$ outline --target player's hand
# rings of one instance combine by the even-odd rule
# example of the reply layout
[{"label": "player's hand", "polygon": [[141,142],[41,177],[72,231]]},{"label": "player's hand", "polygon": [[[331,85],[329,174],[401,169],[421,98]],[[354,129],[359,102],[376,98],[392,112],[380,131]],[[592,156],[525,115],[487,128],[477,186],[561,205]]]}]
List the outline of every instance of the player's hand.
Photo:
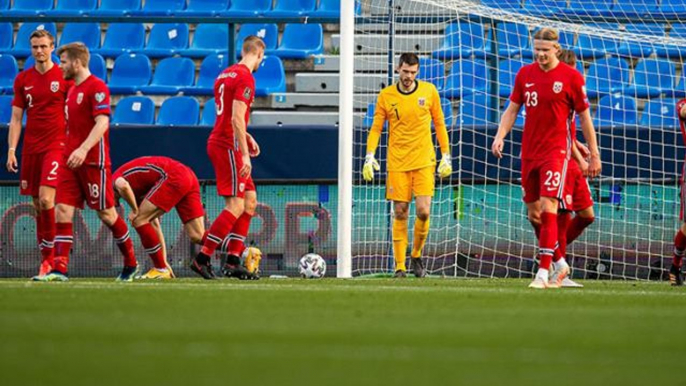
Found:
[{"label": "player's hand", "polygon": [[584,176],[588,174],[589,164],[584,157],[580,160],[572,160],[569,162],[574,162],[576,161],[581,171]]},{"label": "player's hand", "polygon": [[254,139],[250,134],[247,134],[246,138],[247,140],[247,144],[249,152],[250,157],[255,157],[259,156],[260,152],[260,148],[256,141]]},{"label": "player's hand", "polygon": [[72,169],[76,169],[82,165],[87,155],[88,151],[80,147],[71,153],[69,157],[67,162],[67,166]]},{"label": "player's hand", "polygon": [[372,153],[366,155],[365,161],[362,172],[364,180],[370,182],[374,179],[374,171],[380,171],[380,166],[378,162]]},{"label": "player's hand", "polygon": [[6,165],[7,170],[10,172],[17,173],[18,171],[18,164],[16,156],[16,151],[14,150],[9,150],[8,153],[8,157]]},{"label": "player's hand", "polygon": [[249,154],[245,155],[242,155],[242,164],[241,168],[239,172],[242,178],[243,177],[249,177],[251,173],[252,167],[251,163],[250,156]]},{"label": "player's hand", "polygon": [[587,171],[586,176],[592,178],[596,177],[600,174],[602,166],[601,164],[600,157],[599,155],[592,155],[590,158],[589,162],[589,166]]},{"label": "player's hand", "polygon": [[586,145],[577,140],[575,140],[575,144],[578,150],[582,157],[586,159],[590,157],[590,151]]},{"label": "player's hand", "polygon": [[504,142],[502,138],[496,137],[495,137],[493,142],[492,145],[492,152],[497,158],[501,158],[504,156],[503,155],[502,151],[504,146]]},{"label": "player's hand", "polygon": [[452,167],[451,158],[450,154],[445,153],[447,154],[443,154],[437,170],[438,174],[440,178],[444,178],[449,177],[452,173]]}]

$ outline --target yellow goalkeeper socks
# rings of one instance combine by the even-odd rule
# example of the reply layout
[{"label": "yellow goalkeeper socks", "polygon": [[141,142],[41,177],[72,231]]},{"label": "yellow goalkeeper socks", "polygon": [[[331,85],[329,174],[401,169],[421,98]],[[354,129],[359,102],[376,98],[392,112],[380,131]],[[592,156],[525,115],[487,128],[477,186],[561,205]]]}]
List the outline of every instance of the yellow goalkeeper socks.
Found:
[{"label": "yellow goalkeeper socks", "polygon": [[407,271],[405,263],[408,243],[408,223],[407,219],[403,220],[394,219],[393,222],[392,236],[393,240],[393,251],[395,263],[395,270]]},{"label": "yellow goalkeeper socks", "polygon": [[416,258],[421,257],[422,251],[425,245],[428,236],[430,225],[430,219],[423,221],[416,217],[414,227],[414,234],[413,247],[411,253],[411,257]]}]

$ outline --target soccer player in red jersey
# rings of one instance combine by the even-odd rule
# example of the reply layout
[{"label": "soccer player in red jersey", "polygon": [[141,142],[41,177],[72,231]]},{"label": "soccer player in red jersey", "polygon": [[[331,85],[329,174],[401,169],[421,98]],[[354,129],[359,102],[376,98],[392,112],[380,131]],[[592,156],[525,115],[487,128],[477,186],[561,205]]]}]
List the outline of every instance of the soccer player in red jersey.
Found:
[{"label": "soccer player in red jersey", "polygon": [[23,114],[26,110],[27,118],[20,175],[20,195],[31,195],[36,213],[37,236],[42,258],[38,274],[33,280],[43,280],[53,267],[53,247],[55,235],[55,211],[54,206],[57,182],[61,166],[66,137],[64,110],[66,95],[71,82],[65,81],[60,68],[52,61],[51,56],[54,49],[54,38],[47,30],[36,30],[30,36],[31,51],[36,65],[18,74],[14,84],[14,95],[11,120],[9,124],[7,170],[17,173],[18,166],[16,148],[21,134]]},{"label": "soccer player in red jersey", "polygon": [[[211,256],[229,233],[236,235],[233,250],[244,243],[238,237],[245,237],[256,206],[256,196],[255,187],[250,175],[252,169],[247,138],[247,125],[251,105],[254,99],[254,80],[252,73],[258,69],[264,57],[265,44],[258,36],[249,36],[244,41],[242,48],[242,58],[240,62],[224,70],[218,77],[214,86],[217,119],[208,141],[207,151],[215,170],[218,194],[225,199],[225,207],[212,224],[200,252],[191,263],[191,269],[206,279],[215,279],[211,264]],[[232,276],[245,277],[245,268],[240,265],[240,257],[230,253],[224,268],[225,275]]]},{"label": "soccer player in red jersey", "polygon": [[[674,244],[673,261],[669,273],[669,280],[671,285],[676,286],[684,286],[684,275],[682,271],[682,262],[686,248],[686,217],[685,213],[686,209],[686,161],[682,169],[682,174],[680,180],[680,215],[681,225],[674,238]],[[686,99],[682,99],[677,102],[676,111],[679,118],[681,132],[683,141],[686,145]]]},{"label": "soccer player in red jersey", "polygon": [[562,257],[557,263],[553,275],[557,281],[549,284],[549,273],[558,238],[557,225],[558,206],[563,198],[568,165],[572,151],[573,140],[570,128],[574,113],[579,114],[582,130],[591,152],[587,175],[594,177],[599,174],[601,166],[595,134],[590,115],[583,77],[578,71],[559,61],[557,54],[560,49],[557,31],[544,27],[534,35],[534,44],[536,63],[524,66],[517,74],[509,105],[503,115],[492,145],[492,153],[501,159],[505,138],[512,128],[521,105],[525,105],[527,115],[522,142],[522,187],[527,208],[541,204],[541,227],[539,243],[539,269],[530,287],[539,289],[558,286],[569,272],[569,267]]},{"label": "soccer player in red jersey", "polygon": [[73,218],[75,208],[83,208],[84,199],[91,209],[95,210],[103,223],[109,227],[117,244],[125,259],[125,266],[131,266],[136,264],[133,247],[125,221],[119,217],[114,207],[114,195],[111,180],[111,166],[109,152],[109,139],[110,93],[104,82],[91,74],[88,65],[90,55],[86,46],[81,43],[70,43],[59,48],[60,64],[65,80],[74,80],[74,86],[68,90],[66,104],[67,136],[64,166],[59,177],[57,196],[55,252],[55,262],[53,271],[47,276],[48,280],[68,281],[67,273],[70,250],[73,242]]}]

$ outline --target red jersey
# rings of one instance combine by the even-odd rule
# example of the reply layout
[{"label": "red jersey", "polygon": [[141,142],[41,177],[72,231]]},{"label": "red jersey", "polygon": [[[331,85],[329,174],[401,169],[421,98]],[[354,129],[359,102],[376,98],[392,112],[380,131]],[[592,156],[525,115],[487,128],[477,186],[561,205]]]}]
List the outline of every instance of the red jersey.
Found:
[{"label": "red jersey", "polygon": [[516,77],[510,100],[515,103],[526,106],[526,117],[522,142],[522,159],[531,160],[566,158],[570,157],[572,139],[571,126],[574,116],[574,112],[581,113],[590,106],[585,91],[585,83],[582,75],[575,69],[561,62],[553,69],[545,73],[537,63],[529,64],[521,68]]},{"label": "red jersey", "polygon": [[686,105],[686,98],[678,101],[676,107],[676,112],[677,116],[679,119],[682,136],[685,146],[686,144],[686,119],[681,117],[681,116],[680,112],[684,105]]},{"label": "red jersey", "polygon": [[66,125],[64,113],[66,94],[72,82],[64,80],[61,69],[56,64],[43,75],[33,67],[20,73],[14,81],[14,97],[12,105],[24,110],[27,114],[26,129],[22,154],[37,154],[64,148],[66,139]]},{"label": "red jersey", "polygon": [[190,169],[183,164],[171,158],[159,156],[144,156],[132,160],[119,167],[113,174],[112,181],[116,181],[117,178],[122,177],[128,182],[132,189],[138,203],[142,200],[160,181],[168,179],[170,175],[187,173]]},{"label": "red jersey", "polygon": [[[67,145],[66,152],[67,156],[81,145],[88,136],[95,125],[95,117],[102,114],[111,115],[109,90],[103,81],[92,75],[78,85],[74,85],[68,92],[66,103],[67,135]],[[86,157],[84,164],[86,165],[103,167],[110,166],[109,145],[109,130],[104,133],[100,142],[91,148]]]},{"label": "red jersey", "polygon": [[208,143],[215,143],[227,148],[234,150],[238,149],[234,130],[231,122],[233,101],[237,100],[245,102],[248,107],[246,111],[245,119],[246,127],[248,122],[250,113],[250,107],[254,99],[255,81],[249,69],[244,64],[236,64],[229,67],[220,74],[214,84],[214,92],[216,107],[216,120],[212,131],[209,138]]}]

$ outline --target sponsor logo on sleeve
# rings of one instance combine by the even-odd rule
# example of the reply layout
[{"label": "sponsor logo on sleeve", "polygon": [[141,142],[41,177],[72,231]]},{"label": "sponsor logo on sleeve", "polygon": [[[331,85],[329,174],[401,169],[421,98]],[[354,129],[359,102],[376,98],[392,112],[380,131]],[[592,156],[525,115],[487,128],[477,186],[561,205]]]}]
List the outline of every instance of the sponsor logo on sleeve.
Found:
[{"label": "sponsor logo on sleeve", "polygon": [[105,94],[104,92],[100,92],[95,94],[95,99],[98,103],[102,102],[105,98]]},{"label": "sponsor logo on sleeve", "polygon": [[252,91],[250,87],[246,87],[244,91],[243,95],[245,99],[250,99],[252,94]]},{"label": "sponsor logo on sleeve", "polygon": [[96,110],[101,110],[110,108],[108,107],[110,106],[106,104],[96,105]]}]

